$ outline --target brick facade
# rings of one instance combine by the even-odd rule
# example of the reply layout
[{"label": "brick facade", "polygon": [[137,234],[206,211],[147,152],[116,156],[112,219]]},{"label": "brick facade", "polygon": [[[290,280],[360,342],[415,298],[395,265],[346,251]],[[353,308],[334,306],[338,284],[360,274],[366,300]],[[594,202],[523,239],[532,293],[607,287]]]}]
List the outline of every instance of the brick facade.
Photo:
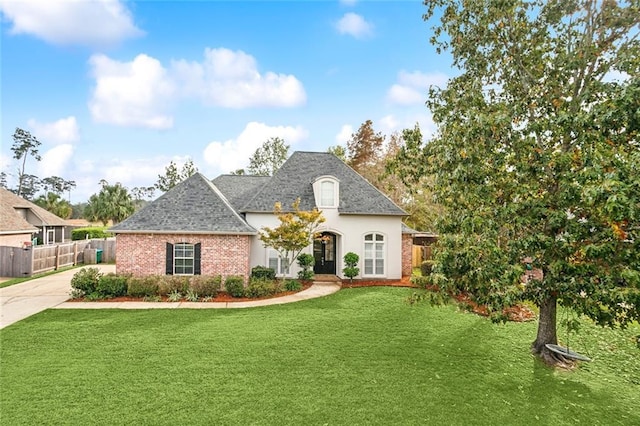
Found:
[{"label": "brick facade", "polygon": [[250,256],[250,235],[208,235],[154,234],[129,234],[121,233],[116,236],[117,274],[132,274],[137,276],[154,275],[166,275],[166,243],[174,244],[179,243],[201,244],[201,275],[221,275],[225,277],[229,275],[242,275],[247,280],[250,274],[249,262]]},{"label": "brick facade", "polygon": [[413,238],[411,234],[402,234],[402,276],[411,276],[412,272],[412,256]]}]

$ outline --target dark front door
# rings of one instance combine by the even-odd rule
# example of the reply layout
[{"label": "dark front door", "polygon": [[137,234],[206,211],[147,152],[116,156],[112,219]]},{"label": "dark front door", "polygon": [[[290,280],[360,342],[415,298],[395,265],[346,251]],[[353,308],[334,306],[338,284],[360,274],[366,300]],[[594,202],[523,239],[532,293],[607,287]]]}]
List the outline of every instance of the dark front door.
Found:
[{"label": "dark front door", "polygon": [[336,274],[336,237],[334,234],[325,232],[318,238],[314,240],[314,256],[315,260],[314,271],[315,274]]}]

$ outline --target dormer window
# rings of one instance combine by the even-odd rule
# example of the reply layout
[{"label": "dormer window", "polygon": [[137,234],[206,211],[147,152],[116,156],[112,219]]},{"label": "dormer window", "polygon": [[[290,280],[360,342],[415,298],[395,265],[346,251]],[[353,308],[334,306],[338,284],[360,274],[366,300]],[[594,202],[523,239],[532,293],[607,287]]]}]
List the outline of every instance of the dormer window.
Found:
[{"label": "dormer window", "polygon": [[317,205],[320,208],[338,208],[339,192],[339,181],[331,176],[324,176],[317,179],[313,186]]},{"label": "dormer window", "polygon": [[335,207],[335,183],[332,181],[326,180],[321,182],[321,200],[320,205],[326,207]]}]

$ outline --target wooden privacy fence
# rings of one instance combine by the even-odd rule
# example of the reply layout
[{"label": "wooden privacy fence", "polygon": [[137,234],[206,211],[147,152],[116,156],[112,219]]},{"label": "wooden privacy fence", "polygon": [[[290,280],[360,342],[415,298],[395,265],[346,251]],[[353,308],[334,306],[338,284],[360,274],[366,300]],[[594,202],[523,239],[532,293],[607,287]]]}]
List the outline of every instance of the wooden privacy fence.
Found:
[{"label": "wooden privacy fence", "polygon": [[432,250],[431,246],[425,245],[412,245],[412,267],[415,268],[420,267],[423,261],[432,259]]},{"label": "wooden privacy fence", "polygon": [[81,263],[96,263],[98,250],[101,250],[101,262],[108,263],[115,261],[115,239],[107,239],[105,240],[85,240],[62,244],[23,248],[15,247],[0,246],[0,276],[11,277],[27,277],[35,274],[58,269],[62,267],[75,265]]}]

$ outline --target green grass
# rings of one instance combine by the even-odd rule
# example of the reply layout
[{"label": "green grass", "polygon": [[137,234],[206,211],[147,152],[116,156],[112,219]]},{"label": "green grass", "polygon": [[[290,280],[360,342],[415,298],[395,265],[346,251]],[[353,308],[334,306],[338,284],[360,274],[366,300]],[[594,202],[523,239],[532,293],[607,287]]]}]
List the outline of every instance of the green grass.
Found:
[{"label": "green grass", "polygon": [[0,288],[2,288],[17,284],[46,276],[55,274],[66,271],[72,269],[87,266],[83,264],[78,264],[78,265],[63,267],[59,268],[59,269],[33,275],[29,277],[12,278],[4,282],[0,282]]},{"label": "green grass", "polygon": [[2,424],[296,424],[463,424],[640,424],[640,352],[633,339],[640,331],[640,326],[613,332],[585,324],[573,347],[595,359],[571,372],[550,370],[530,356],[528,347],[535,334],[535,323],[495,325],[484,318],[457,311],[455,307],[408,306],[405,301],[411,288],[348,288],[326,298],[263,308],[224,310],[49,310],[0,330],[0,411]]}]

